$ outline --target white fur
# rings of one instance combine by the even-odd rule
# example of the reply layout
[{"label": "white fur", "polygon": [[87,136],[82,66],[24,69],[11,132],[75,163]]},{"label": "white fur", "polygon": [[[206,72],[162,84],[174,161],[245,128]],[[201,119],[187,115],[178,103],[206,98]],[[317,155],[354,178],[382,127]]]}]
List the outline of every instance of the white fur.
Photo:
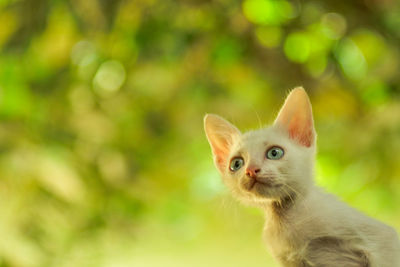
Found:
[{"label": "white fur", "polygon": [[[400,244],[397,234],[394,229],[357,211],[316,186],[314,182],[313,168],[316,149],[314,128],[305,130],[314,133],[310,138],[311,146],[302,145],[281,123],[276,123],[270,127],[242,134],[230,123],[215,115],[207,115],[205,119],[205,125],[207,136],[214,151],[219,148],[213,147],[213,138],[219,138],[234,133],[229,139],[229,151],[222,156],[226,158],[221,167],[221,161],[215,162],[224,182],[236,197],[245,203],[258,206],[264,210],[266,221],[264,229],[264,238],[268,249],[282,266],[319,266],[396,267],[400,267]],[[260,167],[260,179],[266,183],[256,183],[251,189],[249,185],[251,178],[244,173],[249,165],[255,165]],[[266,159],[266,151],[272,146],[278,146],[284,149],[285,153],[281,159],[277,160]],[[245,164],[242,168],[235,172],[229,171],[229,163],[230,159],[237,156],[243,157]],[[224,132],[219,132],[214,129],[229,129]],[[290,106],[287,99],[285,106]],[[307,97],[305,93],[299,97]]]}]

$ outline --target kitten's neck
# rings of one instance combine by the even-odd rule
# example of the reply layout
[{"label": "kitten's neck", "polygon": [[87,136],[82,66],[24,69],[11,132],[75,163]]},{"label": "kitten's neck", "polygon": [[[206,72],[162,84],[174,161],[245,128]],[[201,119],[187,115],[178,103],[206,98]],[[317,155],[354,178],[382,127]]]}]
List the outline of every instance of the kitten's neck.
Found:
[{"label": "kitten's neck", "polygon": [[271,202],[270,207],[270,211],[276,216],[280,217],[285,216],[290,209],[295,205],[298,197],[295,193],[290,194],[278,200],[275,200]]},{"label": "kitten's neck", "polygon": [[287,216],[292,210],[296,209],[296,206],[306,198],[309,192],[301,192],[301,195],[300,193],[291,191],[293,192],[290,192],[286,195],[276,200],[272,200],[266,203],[263,207],[267,217],[271,219],[279,222],[283,222]]}]

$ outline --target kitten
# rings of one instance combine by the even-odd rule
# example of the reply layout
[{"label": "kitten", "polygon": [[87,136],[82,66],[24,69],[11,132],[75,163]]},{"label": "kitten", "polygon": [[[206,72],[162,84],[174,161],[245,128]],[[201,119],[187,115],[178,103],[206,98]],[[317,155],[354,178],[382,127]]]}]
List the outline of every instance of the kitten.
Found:
[{"label": "kitten", "polygon": [[394,229],[374,219],[370,218],[341,202],[313,184],[313,169],[316,146],[316,134],[314,129],[311,105],[308,97],[303,88],[296,88],[288,96],[273,125],[267,128],[242,134],[237,128],[219,116],[208,114],[204,119],[206,135],[211,146],[215,164],[227,186],[238,199],[246,203],[260,207],[265,211],[264,239],[268,249],[282,266],[304,267],[308,266],[325,267],[400,267],[400,242]]}]

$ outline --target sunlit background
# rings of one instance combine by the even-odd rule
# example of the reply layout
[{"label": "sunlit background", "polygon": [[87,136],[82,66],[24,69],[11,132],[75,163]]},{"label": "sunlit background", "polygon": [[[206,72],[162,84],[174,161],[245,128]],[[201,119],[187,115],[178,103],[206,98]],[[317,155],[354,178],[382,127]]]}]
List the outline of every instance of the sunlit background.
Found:
[{"label": "sunlit background", "polygon": [[303,84],[311,97],[318,136],[317,183],[364,212],[400,229],[400,3],[395,0],[312,1],[242,0],[0,0],[0,267],[58,266],[213,267],[276,266],[262,244],[261,236],[263,216],[258,210],[240,205],[230,197],[212,163],[211,153],[203,131],[202,120],[205,113],[217,113],[230,120],[244,131],[272,121],[290,88]]}]

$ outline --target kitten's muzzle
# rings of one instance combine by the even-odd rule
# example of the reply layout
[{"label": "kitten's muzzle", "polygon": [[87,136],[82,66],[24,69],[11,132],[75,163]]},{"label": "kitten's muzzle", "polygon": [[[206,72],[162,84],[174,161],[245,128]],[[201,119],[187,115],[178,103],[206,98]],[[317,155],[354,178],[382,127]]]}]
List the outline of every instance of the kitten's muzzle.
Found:
[{"label": "kitten's muzzle", "polygon": [[246,172],[245,170],[247,176],[251,178],[256,179],[259,172],[260,172],[260,168],[259,168],[256,166],[250,166],[246,168]]},{"label": "kitten's muzzle", "polygon": [[261,186],[273,187],[274,185],[273,179],[270,178],[272,177],[264,177],[259,175],[260,170],[259,172],[249,173],[246,172],[246,179],[243,180],[242,185],[243,185],[245,189],[250,190],[248,191],[252,190],[255,185],[258,184]]}]

